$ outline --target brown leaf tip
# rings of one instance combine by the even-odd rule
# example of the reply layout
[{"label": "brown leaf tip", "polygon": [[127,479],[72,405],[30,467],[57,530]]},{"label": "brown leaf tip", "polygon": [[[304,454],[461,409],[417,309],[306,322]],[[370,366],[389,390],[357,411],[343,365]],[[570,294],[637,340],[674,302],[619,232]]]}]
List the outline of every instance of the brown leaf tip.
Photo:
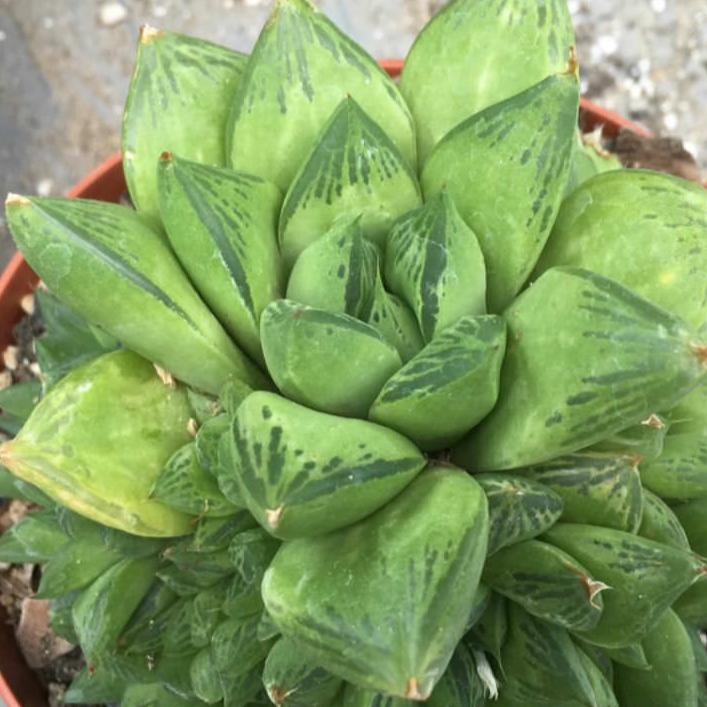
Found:
[{"label": "brown leaf tip", "polygon": [[658,415],[654,413],[647,418],[645,420],[641,421],[641,425],[646,426],[650,428],[659,430],[664,428],[665,424]]},{"label": "brown leaf tip", "polygon": [[568,60],[567,64],[563,73],[569,75],[573,75],[578,76],[579,72],[579,63],[576,48],[573,44],[569,49],[568,54]]},{"label": "brown leaf tip", "polygon": [[284,704],[287,698],[291,693],[291,691],[288,691],[278,685],[270,685],[267,689],[268,695],[272,703],[278,707]]},{"label": "brown leaf tip", "polygon": [[198,431],[198,422],[193,418],[189,418],[187,425],[187,430],[191,437],[195,437]]},{"label": "brown leaf tip", "polygon": [[417,678],[412,677],[407,680],[405,688],[405,693],[404,695],[405,699],[422,701],[427,699],[429,695],[420,690],[420,687]]},{"label": "brown leaf tip", "polygon": [[170,388],[176,388],[176,383],[171,373],[165,369],[156,364],[153,364],[156,372],[163,384]]},{"label": "brown leaf tip", "polygon": [[166,150],[161,153],[159,158],[161,162],[165,162],[172,161],[173,157],[173,155],[171,151]]},{"label": "brown leaf tip", "polygon": [[281,505],[275,509],[266,509],[265,512],[266,521],[271,528],[277,528],[282,518],[284,511],[284,507],[285,506]]},{"label": "brown leaf tip", "polygon": [[707,344],[692,344],[691,347],[693,351],[696,355],[702,365],[707,366]]},{"label": "brown leaf tip", "polygon": [[141,44],[147,44],[153,41],[164,34],[164,31],[151,26],[146,24],[145,24],[140,27],[139,40]]},{"label": "brown leaf tip", "polygon": [[5,206],[22,206],[29,205],[31,202],[27,197],[17,194],[10,192],[6,195]]}]

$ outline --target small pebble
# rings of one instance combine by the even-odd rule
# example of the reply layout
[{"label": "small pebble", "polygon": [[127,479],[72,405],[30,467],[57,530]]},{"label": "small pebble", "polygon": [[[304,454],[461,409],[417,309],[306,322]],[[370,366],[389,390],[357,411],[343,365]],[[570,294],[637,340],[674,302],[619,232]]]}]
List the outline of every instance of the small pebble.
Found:
[{"label": "small pebble", "polygon": [[30,315],[34,314],[35,310],[35,300],[34,295],[30,293],[22,297],[20,301],[20,305],[22,309],[26,314]]},{"label": "small pebble", "polygon": [[124,20],[127,16],[127,11],[124,5],[118,2],[107,2],[102,4],[99,10],[99,18],[102,25],[110,27],[118,24]]},{"label": "small pebble", "polygon": [[12,383],[12,376],[9,370],[4,370],[0,372],[0,390],[3,390],[9,387]]},{"label": "small pebble", "polygon": [[157,18],[162,18],[166,16],[168,11],[166,6],[162,5],[155,5],[152,10],[152,15]]},{"label": "small pebble", "polygon": [[41,370],[39,364],[35,361],[29,364],[29,369],[32,374],[36,377],[39,378],[41,374]]},{"label": "small pebble", "polygon": [[7,36],[5,31],[1,30],[0,31],[0,41],[4,41],[5,40]]},{"label": "small pebble", "polygon": [[13,346],[11,345],[6,348],[3,353],[3,361],[5,366],[8,370],[13,371],[17,369],[18,361],[18,350],[17,346]]}]

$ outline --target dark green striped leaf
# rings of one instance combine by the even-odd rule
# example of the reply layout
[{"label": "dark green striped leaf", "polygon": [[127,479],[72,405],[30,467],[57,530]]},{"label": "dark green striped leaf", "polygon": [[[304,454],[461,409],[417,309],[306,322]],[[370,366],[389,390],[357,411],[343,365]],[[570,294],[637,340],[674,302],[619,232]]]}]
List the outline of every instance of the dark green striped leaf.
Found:
[{"label": "dark green striped leaf", "polygon": [[483,684],[477,672],[477,666],[471,652],[464,643],[459,643],[445,672],[425,704],[431,707],[484,707],[486,702]]},{"label": "dark green striped leaf", "polygon": [[[619,648],[610,648],[606,647],[602,649],[613,662],[639,670],[650,670],[651,666],[648,664],[644,650],[640,642],[638,642]],[[585,643],[588,647],[590,644]]]},{"label": "dark green striped leaf", "polygon": [[257,527],[257,523],[250,513],[246,509],[241,509],[231,515],[221,518],[201,518],[198,523],[191,542],[192,548],[198,552],[210,552],[226,548],[237,534]]},{"label": "dark green striped leaf", "polygon": [[10,563],[47,562],[69,542],[69,538],[62,531],[52,511],[36,511],[28,515],[5,530],[0,537],[0,561]]},{"label": "dark green striped leaf", "polygon": [[229,415],[223,413],[213,417],[200,426],[194,439],[196,458],[200,466],[213,477],[217,477],[218,473],[219,462],[218,451],[221,439],[229,428]]},{"label": "dark green striped leaf", "polygon": [[620,707],[615,694],[614,693],[611,679],[606,677],[597,665],[582,647],[578,646],[578,655],[591,685],[594,696],[594,705],[599,705],[602,707]]},{"label": "dark green striped leaf", "polygon": [[503,672],[502,659],[502,649],[507,638],[508,624],[507,610],[509,602],[500,594],[492,592],[487,606],[484,612],[464,638],[465,642],[471,647],[480,647],[494,659]]},{"label": "dark green striped leaf", "polygon": [[587,630],[596,626],[602,614],[603,602],[601,592],[609,587],[605,584],[592,578],[589,572],[570,555],[547,543],[534,540],[528,540],[503,549],[488,558],[484,569],[483,580],[494,590],[519,604],[536,617],[571,630]]},{"label": "dark green striped leaf", "polygon": [[575,43],[571,20],[565,0],[485,0],[457,0],[448,4],[423,28],[408,55],[399,86],[415,118],[421,162],[425,160],[436,143],[449,131],[467,117],[518,93],[551,74],[562,70],[566,63],[568,48]]},{"label": "dark green striped leaf", "polygon": [[15,241],[34,270],[57,296],[86,320],[103,328],[126,346],[158,364],[181,380],[212,393],[217,393],[229,377],[239,378],[255,386],[265,386],[264,376],[235,346],[194,290],[164,238],[131,209],[108,203],[89,200],[10,196],[7,203],[7,219]]},{"label": "dark green striped leaf", "polygon": [[633,533],[637,532],[641,522],[643,510],[643,494],[638,469],[639,457],[631,455],[618,456],[598,453],[581,453],[558,458],[523,470],[522,474],[550,488],[562,498],[563,508],[561,520],[572,523],[580,523],[610,527]]},{"label": "dark green striped leaf", "polygon": [[297,644],[286,638],[280,638],[272,648],[265,662],[262,679],[270,701],[279,707],[330,707],[344,684],[341,679],[309,661]]},{"label": "dark green striped leaf", "polygon": [[221,492],[213,476],[199,465],[196,456],[194,443],[189,443],[175,452],[159,474],[152,489],[150,496],[168,506],[184,513],[202,516],[208,515],[215,517],[229,516],[237,511],[237,507],[230,503]]},{"label": "dark green striped leaf", "polygon": [[274,641],[260,642],[257,638],[257,625],[260,617],[256,615],[244,620],[237,620],[229,619],[221,623],[214,632],[211,643],[212,653],[212,659],[217,670],[221,673],[228,671],[233,675],[243,674],[265,659]]},{"label": "dark green striped leaf", "polygon": [[342,707],[410,707],[416,703],[411,700],[406,699],[383,694],[375,691],[364,689],[352,684],[347,683],[342,694]]},{"label": "dark green striped leaf", "polygon": [[341,218],[356,217],[364,235],[382,248],[385,244],[388,231],[396,218],[421,204],[421,195],[416,176],[389,137],[352,97],[348,95],[337,107],[317,138],[311,151],[297,173],[287,193],[279,220],[279,242],[288,271],[303,251]]},{"label": "dark green striped leaf", "polygon": [[386,241],[385,278],[389,287],[406,302],[415,314],[425,341],[429,342],[441,331],[466,315],[478,315],[486,312],[486,276],[483,255],[474,234],[462,219],[446,190],[442,190],[423,206],[408,213],[396,221]]},{"label": "dark green striped leaf", "polygon": [[478,471],[516,468],[537,463],[582,449],[646,419],[654,410],[670,408],[701,381],[707,373],[707,360],[698,336],[678,318],[648,302],[616,282],[588,271],[570,268],[556,268],[547,272],[517,299],[504,314],[509,330],[506,356],[502,370],[500,400],[492,412],[457,449],[453,457],[461,466]]},{"label": "dark green striped leaf", "polygon": [[702,498],[683,504],[677,504],[672,508],[681,526],[684,530],[688,538],[690,547],[696,552],[703,556],[707,556],[707,498]]},{"label": "dark green striped leaf", "polygon": [[661,499],[647,489],[643,489],[643,512],[642,519],[638,534],[643,537],[681,549],[690,550],[690,544],[683,528],[673,510]]},{"label": "dark green striped leaf", "polygon": [[258,325],[261,312],[269,302],[280,297],[284,286],[276,236],[277,221],[282,193],[273,185],[260,178],[240,172],[197,164],[168,153],[161,157],[158,178],[160,214],[171,245],[185,270],[207,304],[234,340],[256,361],[262,362]]},{"label": "dark green striped leaf", "polygon": [[453,129],[437,146],[426,164],[422,174],[422,183],[425,200],[447,188],[463,218],[478,238],[487,268],[487,303],[490,313],[500,313],[508,306],[531,272],[549,235],[563,196],[571,159],[579,96],[576,65],[571,62],[568,73],[551,76],[530,88],[469,118]]},{"label": "dark green striped leaf", "polygon": [[542,538],[569,553],[590,571],[595,579],[609,585],[610,589],[603,594],[604,610],[596,628],[578,633],[581,637],[594,644],[611,648],[627,646],[642,638],[673,602],[706,571],[701,560],[690,553],[618,530],[587,525],[558,523],[546,533]]},{"label": "dark green striped leaf", "polygon": [[707,321],[707,287],[704,276],[707,266],[707,250],[704,246],[704,234],[707,223],[707,194],[701,185],[658,172],[631,169],[616,171],[598,175],[578,188],[563,204],[549,240],[535,271],[536,276],[551,267],[560,265],[582,267],[615,279],[657,305],[680,316],[691,326],[699,328]]},{"label": "dark green striped leaf", "polygon": [[640,458],[640,462],[648,462],[658,458],[662,453],[665,439],[670,426],[670,421],[667,417],[653,413],[638,424],[631,427],[593,445],[585,451],[590,452],[610,453],[628,455],[635,455]]},{"label": "dark green striped leaf", "polygon": [[707,628],[707,580],[703,578],[699,581],[687,589],[674,603],[672,608],[676,611],[683,620],[692,624],[703,628]]},{"label": "dark green striped leaf", "polygon": [[282,0],[276,4],[255,45],[244,76],[237,89],[226,135],[230,165],[235,169],[243,169],[273,181],[284,191],[288,188],[297,170],[304,161],[323,126],[344,97],[351,96],[388,135],[412,168],[416,166],[416,148],[411,115],[396,86],[365,51],[344,35],[307,0]]},{"label": "dark green striped leaf", "polygon": [[498,397],[498,384],[505,347],[506,334],[504,321],[499,317],[492,315],[462,318],[439,334],[386,382],[370,409],[368,418],[398,431],[407,436],[425,450],[436,450],[444,448],[457,441],[491,411]]},{"label": "dark green striped leaf", "polygon": [[285,636],[299,642],[316,664],[361,686],[409,699],[426,700],[444,672],[468,622],[486,551],[488,527],[487,505],[482,489],[469,475],[443,467],[432,467],[421,475],[384,508],[355,525],[330,534],[290,541],[281,547],[265,575],[262,587],[264,605]]},{"label": "dark green striped leaf", "polygon": [[215,585],[200,592],[194,597],[190,614],[190,639],[193,646],[202,648],[210,645],[211,639],[216,626],[225,619],[222,608],[230,579],[226,578]]},{"label": "dark green striped leaf", "polygon": [[506,474],[481,474],[474,477],[484,490],[488,500],[490,522],[488,554],[492,555],[503,547],[539,536],[559,519],[563,506],[562,499],[553,491],[540,483],[518,476]]},{"label": "dark green striped leaf", "polygon": [[287,290],[287,298],[303,304],[335,312],[340,312],[365,320],[371,308],[375,284],[378,276],[379,257],[376,247],[363,236],[359,217],[337,221],[330,230],[305,249],[297,259],[290,275]]},{"label": "dark green striped leaf", "polygon": [[413,444],[397,433],[366,421],[344,418],[313,411],[272,393],[257,392],[248,397],[239,408],[234,419],[231,440],[231,466],[227,473],[234,476],[249,509],[264,528],[274,535],[284,539],[328,532],[359,520],[383,505],[402,490],[424,467],[425,459]]},{"label": "dark green striped leaf", "polygon": [[131,198],[137,209],[155,218],[159,217],[157,193],[157,161],[162,151],[174,151],[185,158],[212,165],[224,165],[226,158],[223,142],[227,118],[234,91],[245,69],[247,56],[203,40],[145,26],[141,30],[137,55],[124,113],[121,142],[125,175]]},{"label": "dark green striped leaf", "polygon": [[224,695],[218,672],[213,663],[210,648],[203,648],[193,659],[190,666],[190,674],[191,684],[195,694],[198,699],[209,704],[216,703],[223,699]]},{"label": "dark green striped leaf", "polygon": [[372,403],[385,383],[403,365],[396,349],[373,327],[346,314],[317,309],[288,300],[277,300],[269,305],[263,313],[261,324],[262,345],[268,370],[280,391],[290,399],[317,410],[343,416],[365,418]]}]

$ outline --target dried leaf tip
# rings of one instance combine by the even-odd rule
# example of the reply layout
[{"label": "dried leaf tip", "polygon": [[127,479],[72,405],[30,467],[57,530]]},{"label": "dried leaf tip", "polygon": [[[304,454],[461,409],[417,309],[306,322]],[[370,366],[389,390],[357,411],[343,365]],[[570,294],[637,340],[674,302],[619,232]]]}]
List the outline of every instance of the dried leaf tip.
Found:
[{"label": "dried leaf tip", "polygon": [[277,528],[282,518],[284,510],[284,506],[280,505],[277,509],[265,509],[265,515],[267,523],[271,528]]},{"label": "dried leaf tip", "polygon": [[160,155],[160,161],[164,162],[168,162],[172,161],[173,157],[173,155],[171,151],[165,150]]},{"label": "dried leaf tip", "polygon": [[649,417],[642,421],[641,420],[641,425],[646,426],[653,429],[663,429],[665,426],[664,422],[661,419],[657,414],[653,413]]},{"label": "dried leaf tip", "polygon": [[601,609],[602,607],[594,601],[595,597],[601,592],[612,587],[600,581],[596,581],[588,577],[583,577],[583,583],[587,592],[590,605],[594,608]]},{"label": "dried leaf tip", "polygon": [[176,383],[171,373],[165,369],[156,364],[153,364],[156,372],[160,379],[167,387],[172,388],[176,388]]},{"label": "dried leaf tip", "polygon": [[702,365],[707,366],[707,344],[692,344],[691,348],[696,355]]},{"label": "dried leaf tip", "polygon": [[569,75],[573,75],[578,78],[579,72],[579,63],[576,48],[573,44],[569,49],[568,56],[568,61],[563,74]]},{"label": "dried leaf tip", "polygon": [[24,196],[10,192],[6,195],[5,206],[22,206],[31,204],[30,199]]},{"label": "dried leaf tip", "polygon": [[405,688],[405,693],[404,698],[411,700],[417,700],[421,701],[426,699],[429,695],[425,695],[420,692],[419,684],[417,678],[412,677],[407,680]]},{"label": "dried leaf tip", "polygon": [[196,437],[198,430],[198,423],[194,418],[190,418],[187,424],[187,430],[191,437]]},{"label": "dried leaf tip", "polygon": [[151,42],[158,37],[164,34],[164,31],[156,28],[146,24],[140,27],[139,40],[141,44],[147,44]]}]

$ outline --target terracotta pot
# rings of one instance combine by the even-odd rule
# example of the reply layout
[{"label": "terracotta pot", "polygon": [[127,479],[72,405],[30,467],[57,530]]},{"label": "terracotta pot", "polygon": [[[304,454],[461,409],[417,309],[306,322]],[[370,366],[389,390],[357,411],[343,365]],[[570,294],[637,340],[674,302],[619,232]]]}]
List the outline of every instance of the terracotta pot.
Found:
[{"label": "terracotta pot", "polygon": [[[8,707],[46,707],[46,698],[35,676],[25,664],[15,643],[13,631],[0,612],[0,706],[3,700]],[[12,342],[12,328],[25,315],[19,303],[23,296],[32,292],[37,283],[38,279],[18,251],[0,277],[0,352]],[[126,189],[120,153],[115,153],[67,192],[67,196],[75,198],[88,198],[117,203]],[[596,105],[582,98],[580,112],[580,123],[583,130],[590,131],[601,124],[606,137],[615,137],[621,128],[627,128],[641,135],[650,135],[648,130]],[[381,60],[380,65],[393,77],[398,76],[402,70],[403,60]]]}]

